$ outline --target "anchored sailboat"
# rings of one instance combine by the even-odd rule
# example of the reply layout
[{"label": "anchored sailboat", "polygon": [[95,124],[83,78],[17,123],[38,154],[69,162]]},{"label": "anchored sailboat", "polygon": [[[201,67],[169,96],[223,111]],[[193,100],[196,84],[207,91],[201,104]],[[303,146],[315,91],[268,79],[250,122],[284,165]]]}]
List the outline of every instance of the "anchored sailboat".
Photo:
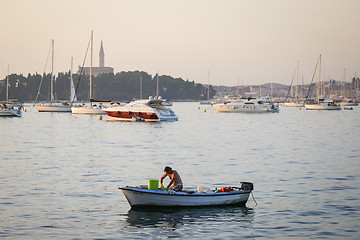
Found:
[{"label": "anchored sailboat", "polygon": [[9,100],[9,90],[8,92],[9,84],[9,64],[8,67],[8,71],[6,79],[6,97],[5,102],[0,102],[0,117],[21,117],[22,115],[22,107],[20,104],[11,102]]},{"label": "anchored sailboat", "polygon": [[210,85],[210,71],[208,71],[208,78],[207,93],[207,100],[202,100],[198,102],[202,105],[210,105],[211,103],[210,98],[209,100]]},{"label": "anchored sailboat", "polygon": [[[105,114],[103,105],[102,104],[106,102],[111,102],[109,101],[95,101],[92,97],[92,64],[93,44],[93,30],[91,33],[91,37],[90,41],[91,47],[90,67],[90,71],[89,82],[90,80],[89,89],[89,105],[84,105],[86,104],[71,107],[72,114],[84,114],[101,115]],[[94,103],[98,103],[100,105],[92,104]]]},{"label": "anchored sailboat", "polygon": [[321,55],[320,53],[319,60],[319,73],[317,91],[317,103],[313,104],[305,104],[306,111],[307,110],[340,110],[342,109],[339,105],[333,104],[335,103],[331,100],[326,100],[320,101],[320,91],[321,73]]},{"label": "anchored sailboat", "polygon": [[[296,71],[297,76],[296,80],[295,93],[295,99],[294,97],[293,101],[285,102],[285,106],[288,107],[303,107],[304,105],[304,103],[302,102],[300,102],[299,97],[298,85],[299,71],[299,62],[298,60]],[[289,91],[290,93],[290,88]],[[291,86],[290,87],[291,89]]]},{"label": "anchored sailboat", "polygon": [[73,56],[71,59],[71,63],[70,78],[70,102],[76,102],[78,101],[75,93],[75,90],[73,78],[72,75],[73,77]]},{"label": "anchored sailboat", "polygon": [[[54,41],[53,39],[51,43],[52,61],[51,71],[50,82],[50,100],[48,103],[44,103],[36,104],[34,105],[36,109],[40,112],[71,112],[71,107],[69,103],[67,102],[55,102],[53,93],[54,91],[54,86],[53,88],[54,80],[53,72],[54,64]],[[41,83],[40,84],[37,95],[37,99],[40,93]]]}]

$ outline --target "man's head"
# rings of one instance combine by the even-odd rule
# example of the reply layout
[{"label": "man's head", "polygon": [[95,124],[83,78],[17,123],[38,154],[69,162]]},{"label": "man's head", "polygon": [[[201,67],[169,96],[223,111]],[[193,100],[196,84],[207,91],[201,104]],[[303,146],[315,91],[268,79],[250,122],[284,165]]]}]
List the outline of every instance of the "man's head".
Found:
[{"label": "man's head", "polygon": [[164,168],[164,172],[169,173],[171,173],[172,169],[171,167],[167,166]]}]

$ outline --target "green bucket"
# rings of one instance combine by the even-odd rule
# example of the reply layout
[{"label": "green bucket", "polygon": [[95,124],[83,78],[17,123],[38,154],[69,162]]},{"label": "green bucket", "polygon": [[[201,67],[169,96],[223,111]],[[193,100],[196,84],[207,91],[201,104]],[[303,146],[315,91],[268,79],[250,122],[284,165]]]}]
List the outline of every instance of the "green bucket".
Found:
[{"label": "green bucket", "polygon": [[157,190],[159,185],[159,180],[155,179],[152,179],[148,180],[148,189],[155,190]]}]

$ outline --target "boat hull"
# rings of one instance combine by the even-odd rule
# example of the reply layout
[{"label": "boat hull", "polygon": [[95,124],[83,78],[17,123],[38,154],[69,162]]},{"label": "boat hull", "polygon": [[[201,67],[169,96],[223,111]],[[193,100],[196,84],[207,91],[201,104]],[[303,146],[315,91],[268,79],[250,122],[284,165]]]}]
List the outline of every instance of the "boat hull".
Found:
[{"label": "boat hull", "polygon": [[149,112],[142,111],[136,112],[127,110],[123,111],[104,110],[107,115],[108,115],[110,119],[120,121],[134,121],[134,118],[138,119],[142,121],[150,122],[167,121],[177,121],[178,117],[169,113]]},{"label": "boat hull", "polygon": [[251,190],[245,190],[228,192],[206,193],[196,193],[176,192],[169,190],[155,190],[143,189],[131,187],[120,187],[127,200],[132,208],[137,207],[196,207],[211,206],[234,205],[245,205],[249,197]]},{"label": "boat hull", "polygon": [[279,110],[277,106],[265,105],[257,105],[237,104],[225,104],[221,103],[223,104],[214,104],[213,106],[217,111],[222,112],[238,112],[257,113],[274,112],[278,112]]},{"label": "boat hull", "polygon": [[178,119],[177,115],[170,109],[164,109],[142,108],[133,108],[121,107],[117,107],[115,108],[109,108],[104,110],[104,112],[108,115],[110,119],[118,121],[134,121],[134,118],[139,120],[142,121],[150,122],[167,121],[177,121]]},{"label": "boat hull", "polygon": [[22,115],[22,113],[20,109],[0,109],[0,117],[21,117]]},{"label": "boat hull", "polygon": [[319,104],[305,104],[306,111],[307,110],[340,110],[342,109],[341,106],[337,105],[333,105]]},{"label": "boat hull", "polygon": [[304,103],[290,102],[286,102],[285,105],[287,107],[304,107]]},{"label": "boat hull", "polygon": [[358,103],[354,102],[342,102],[341,101],[340,106],[358,106]]},{"label": "boat hull", "polygon": [[82,114],[99,115],[105,115],[104,108],[94,107],[72,107],[71,110],[72,114]]},{"label": "boat hull", "polygon": [[71,112],[71,107],[70,105],[66,106],[68,105],[35,105],[35,107],[38,111],[39,112]]}]

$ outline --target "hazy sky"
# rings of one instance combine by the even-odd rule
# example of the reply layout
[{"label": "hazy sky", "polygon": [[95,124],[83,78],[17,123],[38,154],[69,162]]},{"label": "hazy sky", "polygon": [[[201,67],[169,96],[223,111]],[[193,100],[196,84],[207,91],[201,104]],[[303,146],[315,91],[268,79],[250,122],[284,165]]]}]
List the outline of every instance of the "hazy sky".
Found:
[{"label": "hazy sky", "polygon": [[[347,82],[356,74],[360,78],[360,0],[354,0],[202,0],[183,0],[179,1],[161,0],[60,0],[0,0],[0,80],[6,77],[8,64],[10,64],[10,73],[21,73],[27,76],[28,73],[43,73],[51,39],[55,39],[55,72],[65,72],[71,68],[71,56],[74,56],[74,68],[82,64],[92,29],[94,33],[94,50],[93,66],[98,66],[100,42],[104,41],[105,65],[115,68],[115,72],[141,70],[154,75],[158,70],[161,75],[168,75],[202,83],[208,83],[208,71],[210,71],[210,83],[216,85],[257,84],[271,82],[290,84],[298,59],[300,63],[300,74],[306,83],[310,83],[319,54],[322,53],[322,77],[343,80],[345,67]],[[88,57],[86,66],[91,65]],[[49,65],[45,72],[51,72]]]}]

